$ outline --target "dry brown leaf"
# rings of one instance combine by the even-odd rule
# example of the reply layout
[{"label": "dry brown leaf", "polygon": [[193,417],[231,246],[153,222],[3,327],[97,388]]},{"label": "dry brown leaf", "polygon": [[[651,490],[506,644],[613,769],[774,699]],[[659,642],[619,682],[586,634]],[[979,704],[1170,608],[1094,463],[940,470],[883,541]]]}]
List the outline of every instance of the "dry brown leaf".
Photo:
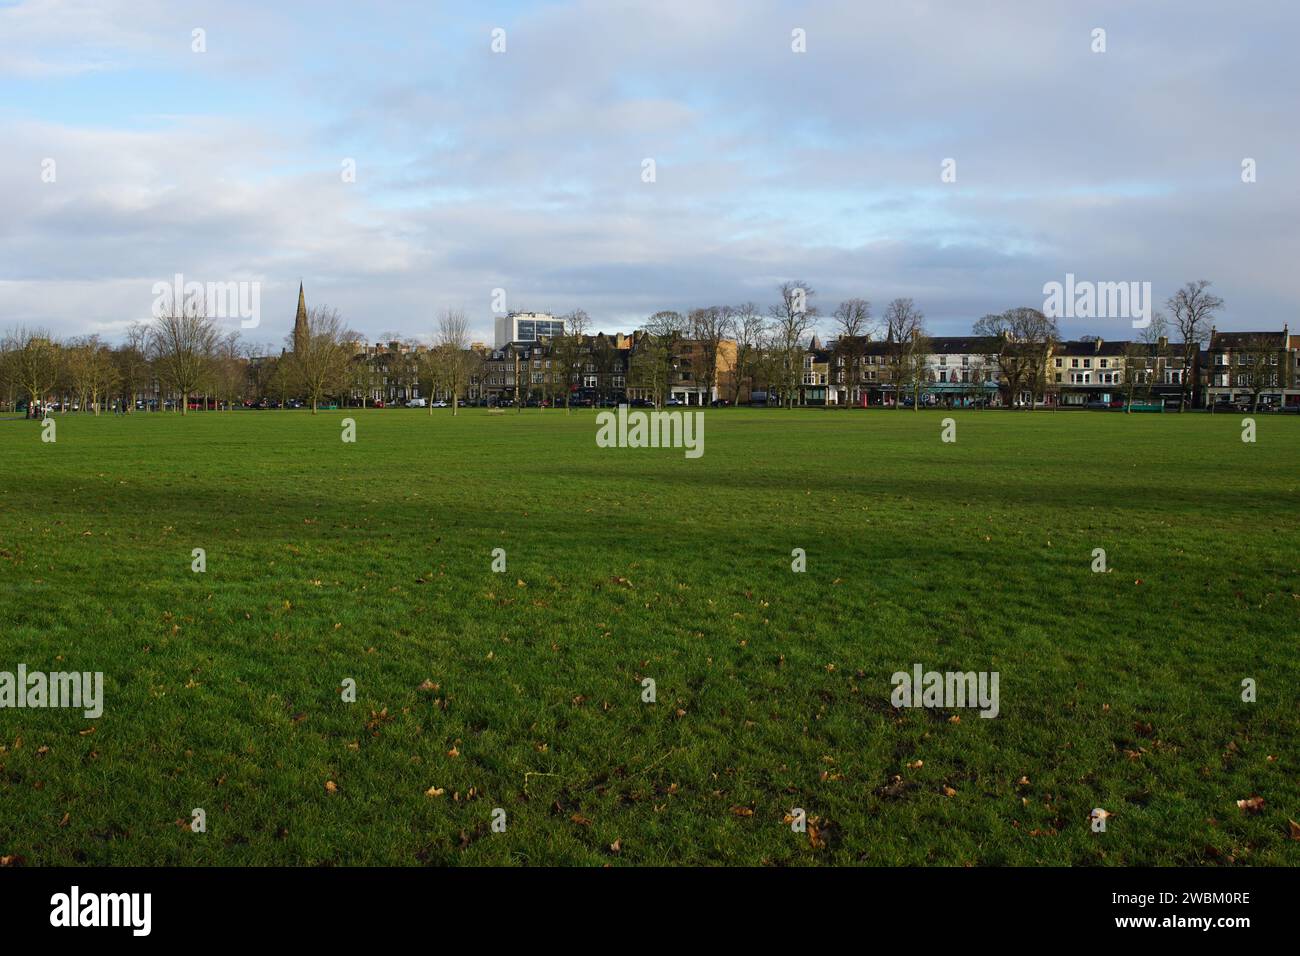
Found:
[{"label": "dry brown leaf", "polygon": [[1244,812],[1251,814],[1255,814],[1261,811],[1265,804],[1265,800],[1261,797],[1255,796],[1245,799],[1236,801],[1237,806]]}]

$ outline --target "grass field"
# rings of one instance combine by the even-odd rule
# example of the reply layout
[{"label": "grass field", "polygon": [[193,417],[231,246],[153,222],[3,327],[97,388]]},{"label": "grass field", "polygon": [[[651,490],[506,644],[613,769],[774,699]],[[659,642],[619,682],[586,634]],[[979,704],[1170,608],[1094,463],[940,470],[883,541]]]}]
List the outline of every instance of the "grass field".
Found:
[{"label": "grass field", "polygon": [[[33,864],[1124,864],[1295,864],[1300,714],[1300,418],[1260,415],[1256,444],[1242,443],[1240,416],[957,412],[957,442],[942,444],[938,412],[706,411],[706,451],[596,448],[594,413],[334,411],[58,418],[57,443],[42,444],[38,422],[0,421],[0,669],[104,671],[105,711],[93,721],[71,710],[0,710],[0,855]],[[998,671],[1001,713],[892,708],[890,675],[917,663],[929,670]],[[783,818],[804,807],[816,833],[795,833]],[[1094,806],[1111,812],[1104,834],[1089,828]],[[1106,549],[1110,573],[1092,573],[1093,548]],[[356,418],[356,444],[339,440],[344,416]],[[190,832],[191,809],[206,810],[207,833]],[[793,548],[806,549],[807,573],[791,573]],[[508,572],[492,573],[492,549],[506,550]],[[641,702],[643,677],[656,680],[657,702]],[[1241,701],[1245,677],[1257,680],[1258,702]],[[207,572],[191,571],[193,548],[206,549]],[[356,703],[340,700],[343,679],[356,680]],[[491,831],[494,807],[507,811],[506,832]],[[1235,803],[1257,795],[1266,803],[1252,815]]]}]

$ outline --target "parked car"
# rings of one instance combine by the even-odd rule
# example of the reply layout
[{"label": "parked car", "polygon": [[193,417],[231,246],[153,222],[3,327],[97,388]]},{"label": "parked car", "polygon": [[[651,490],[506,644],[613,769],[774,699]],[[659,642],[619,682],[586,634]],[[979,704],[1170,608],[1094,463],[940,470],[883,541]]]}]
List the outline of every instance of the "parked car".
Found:
[{"label": "parked car", "polygon": [[407,401],[406,406],[409,408],[423,408],[427,406],[427,400],[423,398],[414,398]]},{"label": "parked car", "polygon": [[445,408],[449,407],[448,402],[441,400],[433,402],[431,407],[436,408]]}]

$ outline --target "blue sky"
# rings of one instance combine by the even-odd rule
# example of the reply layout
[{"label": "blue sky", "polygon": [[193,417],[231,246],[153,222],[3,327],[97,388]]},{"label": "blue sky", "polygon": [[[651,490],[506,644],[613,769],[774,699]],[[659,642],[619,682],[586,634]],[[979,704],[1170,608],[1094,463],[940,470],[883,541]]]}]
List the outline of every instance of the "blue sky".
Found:
[{"label": "blue sky", "polygon": [[[783,279],[806,280],[826,314],[843,298],[913,296],[935,334],[963,334],[982,313],[1042,302],[1043,283],[1064,278],[1151,281],[1158,303],[1187,279],[1208,278],[1227,303],[1221,327],[1298,327],[1292,275],[1300,250],[1296,115],[1300,82],[1293,49],[1300,13],[1292,3],[897,0],[893,2],[730,2],[300,3],[29,0],[0,6],[0,322],[117,337],[130,321],[148,317],[156,281],[260,281],[264,320],[248,337],[277,345],[291,326],[300,277],[312,304],[331,304],[366,335],[428,336],[443,308],[465,308],[483,338],[490,338],[492,289],[504,288],[511,309],[588,310],[598,328],[629,330],[655,311],[750,300],[766,305]],[[1124,319],[1063,323],[1067,334],[1131,335]],[[1256,159],[1258,182],[1241,183],[1243,158]],[[941,162],[956,159],[957,182],[940,182]],[[492,29],[506,30],[506,53],[491,52]],[[1093,29],[1106,29],[1107,52],[1092,52]],[[791,51],[793,29],[806,31],[807,52]],[[206,31],[206,53],[192,52],[192,30]],[[656,182],[641,181],[643,159],[655,159]],[[342,182],[343,160],[356,160],[356,182]],[[56,181],[42,182],[42,160],[53,158]]]}]

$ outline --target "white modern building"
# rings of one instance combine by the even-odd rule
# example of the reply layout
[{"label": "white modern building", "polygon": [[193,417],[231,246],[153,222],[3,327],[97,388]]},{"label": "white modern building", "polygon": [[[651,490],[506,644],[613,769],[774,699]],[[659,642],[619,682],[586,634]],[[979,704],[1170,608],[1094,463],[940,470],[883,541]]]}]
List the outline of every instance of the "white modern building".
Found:
[{"label": "white modern building", "polygon": [[541,337],[553,338],[564,334],[564,321],[548,313],[536,312],[512,312],[507,315],[495,317],[495,348],[500,349],[513,342],[537,342]]}]

